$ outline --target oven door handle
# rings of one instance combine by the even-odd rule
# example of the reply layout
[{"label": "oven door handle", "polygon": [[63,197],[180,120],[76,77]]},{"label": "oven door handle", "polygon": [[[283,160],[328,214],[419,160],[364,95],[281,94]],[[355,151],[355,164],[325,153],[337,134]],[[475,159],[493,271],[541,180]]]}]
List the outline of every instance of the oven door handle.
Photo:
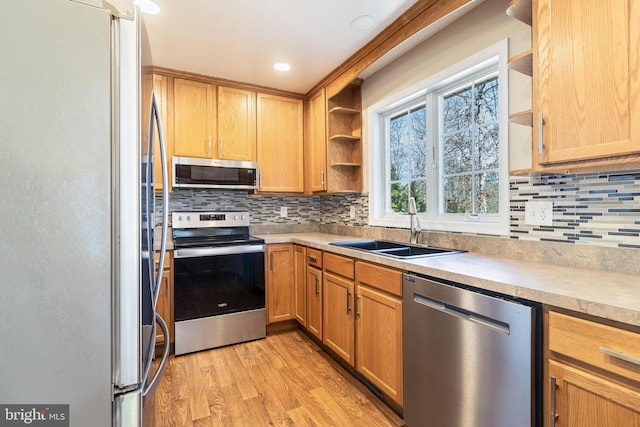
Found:
[{"label": "oven door handle", "polygon": [[259,253],[265,251],[265,245],[261,244],[262,245],[242,245],[206,248],[197,248],[179,249],[174,251],[174,259],[200,257],[208,256],[229,255],[252,253]]}]

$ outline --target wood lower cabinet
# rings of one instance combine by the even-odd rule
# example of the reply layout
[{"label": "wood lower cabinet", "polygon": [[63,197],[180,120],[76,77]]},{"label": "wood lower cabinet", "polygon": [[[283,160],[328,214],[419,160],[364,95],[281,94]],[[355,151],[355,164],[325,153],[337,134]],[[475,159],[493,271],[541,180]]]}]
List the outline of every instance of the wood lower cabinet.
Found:
[{"label": "wood lower cabinet", "polygon": [[307,324],[307,291],[306,248],[307,247],[296,245],[294,247],[294,289],[295,311],[295,318],[299,324],[306,328]]},{"label": "wood lower cabinet", "polygon": [[617,383],[587,370],[580,369],[552,360],[549,364],[549,376],[555,379],[556,385],[553,398],[555,403],[555,416],[553,423],[550,418],[545,425],[560,427],[584,427],[588,426],[601,427],[625,426],[632,427],[640,427],[640,390]]},{"label": "wood lower cabinet", "polygon": [[553,311],[548,311],[548,343],[549,351],[546,405],[545,427],[579,427],[640,426],[640,332],[623,329]]},{"label": "wood lower cabinet", "polygon": [[265,261],[266,275],[267,323],[271,323],[293,319],[295,318],[294,287],[294,244],[272,244],[266,246]]},{"label": "wood lower cabinet", "polygon": [[353,305],[354,301],[354,282],[325,271],[323,283],[323,343],[350,365],[355,367],[354,315]]},{"label": "wood lower cabinet", "polygon": [[[357,261],[356,266],[356,365],[356,369],[389,397],[401,406],[403,402],[402,336],[402,275],[400,271],[393,270],[376,265]],[[395,293],[387,293],[390,288]]]},{"label": "wood lower cabinet", "polygon": [[323,274],[321,269],[308,265],[306,272],[306,296],[307,320],[306,325],[307,331],[320,340],[323,340]]},{"label": "wood lower cabinet", "polygon": [[323,343],[332,350],[351,366],[355,366],[354,313],[355,286],[353,281],[355,272],[354,263],[352,259],[329,253],[323,253],[323,260],[324,269],[323,276]]},{"label": "wood lower cabinet", "polygon": [[266,94],[257,93],[257,160],[259,165],[261,178],[259,190],[265,192],[297,192],[302,193],[304,189],[303,140],[303,105],[302,100]]},{"label": "wood lower cabinet", "polygon": [[[166,324],[169,332],[169,342],[174,343],[174,327],[173,304],[173,252],[167,252],[165,256],[164,267],[160,273],[162,278],[161,288],[158,297],[156,308],[157,313],[162,317]],[[164,336],[159,326],[157,326],[156,339],[156,346],[162,346],[164,343]],[[157,270],[160,256],[157,252],[155,256],[156,268],[156,274],[158,274]]]}]

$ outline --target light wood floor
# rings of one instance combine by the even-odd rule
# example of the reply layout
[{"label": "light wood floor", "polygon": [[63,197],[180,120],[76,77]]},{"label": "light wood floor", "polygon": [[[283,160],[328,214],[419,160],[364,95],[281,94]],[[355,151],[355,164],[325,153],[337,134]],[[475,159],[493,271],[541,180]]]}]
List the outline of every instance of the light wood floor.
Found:
[{"label": "light wood floor", "polygon": [[372,394],[366,387],[347,372],[298,329],[268,335],[266,339],[171,358],[155,395],[155,425],[176,427],[189,426],[367,426],[404,426],[404,421]]}]

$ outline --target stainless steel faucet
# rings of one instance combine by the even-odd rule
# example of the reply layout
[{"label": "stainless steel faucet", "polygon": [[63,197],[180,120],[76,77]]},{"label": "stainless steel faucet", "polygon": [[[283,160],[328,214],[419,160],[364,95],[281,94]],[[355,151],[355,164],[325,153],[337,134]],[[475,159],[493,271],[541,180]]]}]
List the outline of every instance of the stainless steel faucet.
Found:
[{"label": "stainless steel faucet", "polygon": [[416,205],[414,197],[409,197],[409,203],[408,212],[410,216],[410,222],[411,232],[410,243],[414,244],[417,243],[418,237],[421,230],[420,224],[418,219]]}]

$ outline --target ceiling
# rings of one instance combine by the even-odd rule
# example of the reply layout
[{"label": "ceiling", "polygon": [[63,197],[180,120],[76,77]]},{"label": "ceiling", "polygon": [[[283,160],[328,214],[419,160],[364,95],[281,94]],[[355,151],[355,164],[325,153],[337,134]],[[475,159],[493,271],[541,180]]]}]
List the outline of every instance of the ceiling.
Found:
[{"label": "ceiling", "polygon": [[[305,93],[412,6],[418,0],[235,0],[231,1],[209,0],[155,0],[160,7],[160,14],[143,16],[143,43],[148,48],[152,65],[300,93]],[[353,19],[364,15],[374,18],[364,18],[374,24],[370,30],[357,30],[352,25]],[[285,62],[291,65],[290,71],[281,72],[272,69],[275,62]]]}]

